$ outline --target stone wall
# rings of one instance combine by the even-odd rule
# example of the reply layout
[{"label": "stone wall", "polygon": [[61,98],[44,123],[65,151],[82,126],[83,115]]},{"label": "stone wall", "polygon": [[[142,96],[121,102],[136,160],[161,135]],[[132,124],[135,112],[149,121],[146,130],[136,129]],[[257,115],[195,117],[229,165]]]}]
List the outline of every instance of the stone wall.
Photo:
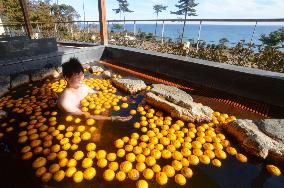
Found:
[{"label": "stone wall", "polygon": [[45,78],[52,76],[53,77],[59,76],[61,72],[60,68],[61,64],[67,61],[72,57],[76,57],[80,60],[82,64],[90,63],[95,64],[95,62],[100,60],[104,50],[104,46],[92,46],[87,48],[83,47],[75,47],[68,50],[64,49],[60,47],[58,48],[56,40],[52,38],[48,39],[44,39],[30,40],[26,37],[16,37],[12,40],[11,38],[0,38],[0,96],[5,95],[9,90],[32,81],[38,81]]},{"label": "stone wall", "polygon": [[211,89],[214,89],[231,94],[259,101],[277,106],[284,107],[284,102],[283,98],[284,94],[284,74],[245,67],[231,65],[209,61],[187,57],[160,53],[156,52],[124,47],[114,46],[109,45],[104,52],[103,59],[108,60],[113,63],[136,70],[145,72],[157,76],[164,76],[169,79],[182,81],[196,86],[200,86]]}]

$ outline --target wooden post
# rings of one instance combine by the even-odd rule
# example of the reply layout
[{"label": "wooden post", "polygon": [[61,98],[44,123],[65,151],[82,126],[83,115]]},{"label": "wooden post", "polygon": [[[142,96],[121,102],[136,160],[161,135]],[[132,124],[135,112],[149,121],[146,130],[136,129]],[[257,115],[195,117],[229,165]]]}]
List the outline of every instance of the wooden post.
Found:
[{"label": "wooden post", "polygon": [[100,29],[101,44],[104,45],[108,45],[108,34],[107,30],[106,13],[105,0],[98,0],[99,15]]},{"label": "wooden post", "polygon": [[29,18],[27,5],[26,0],[19,0],[21,8],[23,13],[25,25],[26,31],[29,38],[32,38],[33,33],[31,23],[30,25],[30,20]]}]

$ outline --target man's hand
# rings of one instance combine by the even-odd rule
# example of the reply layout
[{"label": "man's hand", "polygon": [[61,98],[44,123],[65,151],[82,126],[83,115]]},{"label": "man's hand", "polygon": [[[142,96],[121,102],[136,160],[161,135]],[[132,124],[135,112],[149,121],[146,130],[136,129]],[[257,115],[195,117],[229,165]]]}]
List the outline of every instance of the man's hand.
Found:
[{"label": "man's hand", "polygon": [[111,118],[115,121],[119,121],[123,122],[128,121],[131,119],[132,119],[133,116],[128,116],[124,117],[120,116],[114,116]]}]

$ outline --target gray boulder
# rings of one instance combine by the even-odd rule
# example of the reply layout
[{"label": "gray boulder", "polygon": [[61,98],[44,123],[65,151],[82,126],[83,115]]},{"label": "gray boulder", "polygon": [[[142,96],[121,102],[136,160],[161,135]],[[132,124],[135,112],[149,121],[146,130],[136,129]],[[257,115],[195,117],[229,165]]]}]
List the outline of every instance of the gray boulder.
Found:
[{"label": "gray boulder", "polygon": [[112,72],[108,70],[107,70],[103,72],[102,75],[107,78],[111,78],[112,76]]},{"label": "gray boulder", "polygon": [[0,75],[0,97],[4,96],[5,94],[9,92],[10,84],[10,76],[4,75]]},{"label": "gray boulder", "polygon": [[37,72],[32,73],[31,76],[31,80],[34,81],[39,81],[45,79],[49,77],[57,78],[61,75],[60,74],[56,69],[52,68],[47,68],[49,69],[43,69]]},{"label": "gray boulder", "polygon": [[91,68],[92,72],[102,72],[105,70],[100,66],[92,66]]},{"label": "gray boulder", "polygon": [[283,132],[284,120],[275,119],[259,120],[255,121],[244,119],[239,119],[234,121],[227,125],[222,125],[223,129],[237,139],[240,145],[244,150],[250,154],[263,159],[271,159],[284,164],[284,151]]},{"label": "gray boulder", "polygon": [[193,122],[203,122],[210,121],[213,111],[210,107],[202,105],[201,103],[195,103],[190,95],[183,91],[175,87],[161,84],[153,84],[151,91],[146,94],[146,102],[171,114],[172,117],[178,118],[186,121]]},{"label": "gray boulder", "polygon": [[13,78],[11,80],[11,89],[13,89],[17,87],[22,85],[30,83],[29,82],[29,75],[23,74],[19,74],[17,75]]},{"label": "gray boulder", "polygon": [[112,83],[120,89],[126,92],[131,94],[135,94],[142,90],[146,89],[146,85],[144,81],[143,80],[132,77],[126,77],[122,78],[113,78],[111,79]]}]

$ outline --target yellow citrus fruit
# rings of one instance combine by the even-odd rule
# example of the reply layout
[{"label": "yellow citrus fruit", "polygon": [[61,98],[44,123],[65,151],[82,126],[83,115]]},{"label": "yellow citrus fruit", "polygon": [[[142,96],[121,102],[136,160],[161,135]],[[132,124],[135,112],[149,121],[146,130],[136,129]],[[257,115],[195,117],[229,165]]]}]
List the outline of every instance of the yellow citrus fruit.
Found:
[{"label": "yellow citrus fruit", "polygon": [[136,187],[139,188],[148,188],[148,184],[147,181],[143,180],[139,180],[138,182],[137,180]]},{"label": "yellow citrus fruit", "polygon": [[37,177],[41,177],[45,172],[46,174],[47,169],[45,167],[41,167],[37,169],[35,174],[36,174]]},{"label": "yellow citrus fruit", "polygon": [[136,168],[139,172],[143,172],[146,168],[146,167],[145,163],[138,162],[137,164],[136,162]]},{"label": "yellow citrus fruit", "polygon": [[122,157],[125,156],[125,150],[123,149],[118,149],[117,151],[117,155],[118,157]]},{"label": "yellow citrus fruit", "polygon": [[130,114],[133,115],[137,114],[136,113],[136,110],[130,110]]},{"label": "yellow citrus fruit", "polygon": [[128,104],[126,103],[122,103],[121,107],[124,108],[128,108]]},{"label": "yellow citrus fruit", "polygon": [[176,171],[180,171],[181,170],[183,166],[181,162],[177,160],[173,160],[175,161],[172,161],[172,166]]},{"label": "yellow citrus fruit", "polygon": [[182,185],[182,186],[186,184],[186,178],[181,174],[177,174],[175,177],[175,182],[180,185]]},{"label": "yellow citrus fruit", "polygon": [[162,172],[158,172],[156,175],[156,179],[157,183],[161,185],[165,185],[168,181],[168,175],[167,177],[166,173]]},{"label": "yellow citrus fruit", "polygon": [[123,140],[121,139],[119,139],[115,141],[115,147],[120,148],[122,148],[124,144]]},{"label": "yellow citrus fruit", "polygon": [[175,170],[172,166],[168,165],[164,166],[162,169],[162,171],[165,172],[168,177],[173,177],[175,174]]},{"label": "yellow citrus fruit", "polygon": [[236,156],[237,160],[243,163],[247,162],[247,157],[244,155],[240,153],[237,153]]},{"label": "yellow citrus fruit", "polygon": [[226,151],[231,155],[236,155],[237,154],[237,150],[233,147],[230,146],[226,148]]},{"label": "yellow citrus fruit", "polygon": [[32,164],[33,167],[35,168],[39,168],[45,166],[46,162],[47,162],[46,158],[42,157],[39,157],[36,159],[35,160]]},{"label": "yellow citrus fruit", "polygon": [[114,153],[111,153],[107,154],[107,160],[110,161],[114,161],[116,158],[116,154]]},{"label": "yellow citrus fruit", "polygon": [[222,159],[226,159],[227,157],[226,153],[222,150],[218,149],[216,151],[215,149],[215,154],[217,158]]},{"label": "yellow citrus fruit", "polygon": [[120,170],[126,173],[130,171],[132,168],[132,163],[128,161],[125,161],[121,163],[120,166]]},{"label": "yellow citrus fruit", "polygon": [[86,146],[86,150],[89,151],[94,151],[96,148],[96,144],[94,143],[88,143]]},{"label": "yellow citrus fruit", "polygon": [[221,167],[222,164],[220,160],[216,159],[213,159],[212,162],[213,165],[217,167]]},{"label": "yellow citrus fruit", "polygon": [[78,171],[76,172],[75,172],[73,176],[73,180],[75,183],[79,183],[82,182],[84,175],[83,177],[83,172],[82,171]]},{"label": "yellow citrus fruit", "polygon": [[190,155],[188,158],[189,163],[192,165],[197,165],[199,162],[199,158],[198,157],[194,155]]},{"label": "yellow citrus fruit", "polygon": [[80,160],[84,157],[84,153],[81,151],[76,151],[73,156],[75,160]]},{"label": "yellow citrus fruit", "polygon": [[103,176],[106,181],[112,181],[114,179],[115,175],[114,171],[110,169],[108,169],[104,171]]},{"label": "yellow citrus fruit", "polygon": [[120,107],[115,105],[114,107],[113,105],[113,110],[116,111],[120,110]]},{"label": "yellow citrus fruit", "polygon": [[60,167],[59,164],[55,164],[57,163],[53,164],[49,167],[49,172],[52,173],[57,173],[55,172],[59,171]]},{"label": "yellow citrus fruit", "polygon": [[87,132],[84,132],[81,136],[82,140],[87,140],[91,139],[91,133]]},{"label": "yellow citrus fruit", "polygon": [[200,158],[199,159],[201,163],[205,164],[209,164],[210,162],[210,158],[206,155],[202,155],[198,157]]},{"label": "yellow citrus fruit", "polygon": [[59,166],[61,167],[65,167],[67,165],[68,161],[68,159],[67,158],[63,158],[59,160]]},{"label": "yellow citrus fruit", "polygon": [[58,171],[54,174],[53,179],[58,182],[62,181],[63,180],[65,176],[65,172],[63,170],[59,170],[61,171]]},{"label": "yellow citrus fruit", "polygon": [[44,173],[41,177],[41,179],[43,182],[47,182],[51,180],[52,176],[52,174],[48,172]]},{"label": "yellow citrus fruit", "polygon": [[93,179],[95,177],[96,173],[96,172],[95,168],[91,167],[90,167],[85,170],[83,175],[84,179],[89,180]]},{"label": "yellow citrus fruit", "polygon": [[110,169],[114,171],[116,171],[117,170],[119,166],[117,162],[110,162],[109,167],[108,165],[109,169]]},{"label": "yellow citrus fruit", "polygon": [[93,160],[89,158],[85,158],[82,162],[82,167],[84,168],[88,168],[92,166],[93,162]]},{"label": "yellow citrus fruit", "polygon": [[91,118],[89,118],[88,120],[87,118],[86,124],[90,126],[94,124],[95,122],[95,120]]},{"label": "yellow citrus fruit", "polygon": [[193,172],[190,168],[186,167],[183,167],[181,171],[182,175],[186,177],[187,178],[191,178],[193,174]]},{"label": "yellow citrus fruit", "polygon": [[135,169],[131,169],[128,173],[128,175],[129,179],[134,180],[135,180],[135,181],[139,179],[139,171]]},{"label": "yellow citrus fruit", "polygon": [[143,177],[144,175],[145,179],[152,179],[154,175],[154,173],[152,169],[146,168],[143,172]]},{"label": "yellow citrus fruit", "polygon": [[69,167],[66,171],[66,175],[67,177],[71,177],[76,173],[77,169],[74,167]]},{"label": "yellow citrus fruit", "polygon": [[59,158],[57,159],[62,159],[67,157],[67,152],[65,151],[60,151],[57,156]]},{"label": "yellow citrus fruit", "polygon": [[119,171],[116,175],[116,179],[119,181],[124,181],[126,177],[126,176],[125,172],[121,171]]},{"label": "yellow citrus fruit", "polygon": [[107,160],[104,158],[100,159],[98,159],[97,163],[98,167],[103,168],[107,166]]},{"label": "yellow citrus fruit", "polygon": [[106,158],[106,151],[104,150],[101,150],[97,151],[96,157],[97,159],[101,159]]},{"label": "yellow citrus fruit", "polygon": [[267,171],[273,175],[278,176],[282,175],[281,174],[281,170],[277,167],[274,165],[266,165],[266,167]]},{"label": "yellow citrus fruit", "polygon": [[65,120],[68,122],[72,121],[73,120],[73,116],[69,115],[70,116],[66,116]]}]

